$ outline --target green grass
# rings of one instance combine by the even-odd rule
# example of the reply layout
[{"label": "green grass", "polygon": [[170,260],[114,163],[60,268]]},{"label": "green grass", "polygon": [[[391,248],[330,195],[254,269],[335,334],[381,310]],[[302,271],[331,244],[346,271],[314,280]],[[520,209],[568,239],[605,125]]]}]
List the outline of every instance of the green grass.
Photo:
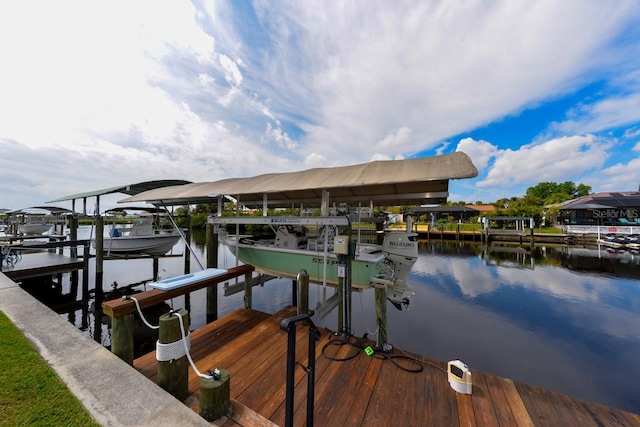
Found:
[{"label": "green grass", "polygon": [[560,229],[555,227],[541,227],[535,229],[535,233],[552,234],[561,234],[565,233]]},{"label": "green grass", "polygon": [[68,389],[63,382],[23,335],[7,317],[4,313],[0,311],[0,425],[20,426],[25,425],[54,426],[99,426],[78,400]]}]

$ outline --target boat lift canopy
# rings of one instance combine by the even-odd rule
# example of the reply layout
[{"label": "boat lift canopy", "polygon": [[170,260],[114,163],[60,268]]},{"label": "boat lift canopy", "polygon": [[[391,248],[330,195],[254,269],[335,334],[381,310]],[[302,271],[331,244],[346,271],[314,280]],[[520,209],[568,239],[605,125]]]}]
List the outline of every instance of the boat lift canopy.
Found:
[{"label": "boat lift canopy", "polygon": [[379,161],[349,166],[326,168],[318,168],[295,172],[263,174],[254,177],[225,179],[213,182],[205,182],[159,188],[140,193],[119,201],[117,203],[148,202],[157,205],[177,205],[205,203],[212,203],[214,198],[225,196],[237,198],[241,204],[248,206],[290,206],[296,203],[304,203],[305,207],[322,205],[329,193],[333,202],[368,203],[390,206],[410,204],[430,204],[446,202],[448,195],[448,180],[477,177],[478,171],[465,153],[457,152],[452,154],[414,159]]},{"label": "boat lift canopy", "polygon": [[97,205],[96,211],[100,212],[99,205],[100,196],[117,193],[121,193],[132,196],[149,190],[167,186],[174,186],[187,184],[191,181],[179,180],[155,180],[153,181],[149,181],[96,190],[64,196],[54,200],[49,201],[46,203],[53,203],[65,201],[72,201],[73,206],[73,210],[75,213],[75,199],[83,199],[84,202],[83,213],[86,214],[86,200],[90,197],[96,197]]},{"label": "boat lift canopy", "polygon": [[8,210],[3,213],[10,215],[18,215],[22,214],[27,215],[45,215],[45,211],[52,215],[59,215],[71,213],[71,210],[65,208],[52,206],[35,206],[33,207],[23,208],[15,210]]}]

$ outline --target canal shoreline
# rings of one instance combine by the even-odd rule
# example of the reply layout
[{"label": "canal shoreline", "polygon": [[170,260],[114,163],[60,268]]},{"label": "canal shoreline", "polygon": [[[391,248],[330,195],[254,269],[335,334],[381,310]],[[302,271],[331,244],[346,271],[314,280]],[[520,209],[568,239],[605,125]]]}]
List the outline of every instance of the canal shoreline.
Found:
[{"label": "canal shoreline", "polygon": [[580,235],[576,234],[536,233],[537,232],[529,233],[517,232],[514,230],[493,230],[489,233],[485,233],[481,231],[447,230],[439,230],[429,229],[425,228],[419,228],[415,230],[420,239],[433,240],[451,240],[480,243],[497,241],[504,242],[510,242],[526,244],[566,244],[570,245],[574,244],[593,245],[597,244],[597,235],[589,234]]}]

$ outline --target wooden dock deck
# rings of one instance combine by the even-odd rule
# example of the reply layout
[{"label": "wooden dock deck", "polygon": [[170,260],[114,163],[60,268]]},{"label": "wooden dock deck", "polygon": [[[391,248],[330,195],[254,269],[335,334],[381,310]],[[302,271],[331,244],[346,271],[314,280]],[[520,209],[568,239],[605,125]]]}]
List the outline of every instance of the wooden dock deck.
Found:
[{"label": "wooden dock deck", "polygon": [[85,262],[81,259],[72,257],[56,253],[46,252],[39,252],[37,253],[28,253],[23,255],[21,261],[11,268],[4,267],[2,271],[5,275],[15,281],[41,276],[58,274],[83,269]]},{"label": "wooden dock deck", "polygon": [[[472,369],[473,395],[457,394],[449,385],[445,371],[446,363],[413,354],[409,355],[423,362],[424,369],[416,374],[402,369],[387,358],[366,355],[361,348],[350,345],[336,345],[340,336],[321,328],[321,337],[316,346],[315,395],[314,424],[320,426],[614,426],[640,426],[640,415],[626,412],[477,371]],[[191,355],[201,373],[216,367],[230,371],[232,415],[223,425],[227,427],[270,424],[284,425],[287,333],[280,329],[280,320],[295,315],[295,308],[287,308],[273,315],[247,309],[240,309],[191,333]],[[302,426],[306,420],[306,401],[307,379],[304,366],[307,362],[308,328],[299,325],[297,329],[294,426]],[[151,380],[157,382],[157,361],[153,352],[134,360],[134,367]],[[198,411],[199,378],[189,367],[189,397],[184,403]],[[404,359],[396,359],[399,365],[409,369],[417,367]],[[373,342],[359,338],[361,344],[374,346]],[[407,354],[394,349],[388,356]],[[348,361],[330,360],[327,356]]]}]

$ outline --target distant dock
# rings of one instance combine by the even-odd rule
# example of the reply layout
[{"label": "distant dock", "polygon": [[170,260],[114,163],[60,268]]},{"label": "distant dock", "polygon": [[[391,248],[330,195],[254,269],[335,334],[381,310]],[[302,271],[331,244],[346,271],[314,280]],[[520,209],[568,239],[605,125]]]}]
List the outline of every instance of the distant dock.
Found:
[{"label": "distant dock", "polygon": [[[89,249],[89,240],[68,241],[50,236],[50,242],[37,242],[11,236],[0,236],[0,240],[9,244],[1,246],[20,255],[19,261],[11,266],[3,264],[0,270],[12,280],[17,281],[44,276],[61,274],[81,270],[86,272]],[[62,253],[65,247],[73,248],[72,255],[66,255]],[[81,258],[78,254],[77,247],[86,248],[80,252]],[[23,241],[16,245],[15,241]]]},{"label": "distant dock", "polygon": [[431,227],[425,224],[414,225],[414,231],[418,234],[420,239],[472,242],[485,243],[495,241],[510,242],[526,244],[535,243],[560,244],[576,244],[577,242],[592,243],[596,243],[597,236],[582,236],[578,237],[564,233],[560,234],[539,233],[529,231],[492,229],[487,231],[470,231],[462,230],[454,225],[451,227]]}]

